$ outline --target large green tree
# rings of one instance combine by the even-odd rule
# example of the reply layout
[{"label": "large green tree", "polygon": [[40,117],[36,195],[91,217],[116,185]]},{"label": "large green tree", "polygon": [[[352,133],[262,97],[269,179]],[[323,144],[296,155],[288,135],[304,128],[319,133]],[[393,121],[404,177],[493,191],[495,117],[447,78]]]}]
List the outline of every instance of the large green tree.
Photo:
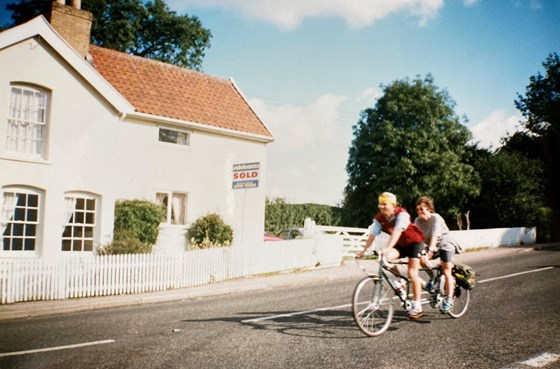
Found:
[{"label": "large green tree", "polygon": [[488,155],[479,155],[475,166],[479,172],[482,182],[480,196],[472,200],[469,205],[471,212],[471,223],[473,228],[487,228],[521,226],[534,226],[538,223],[540,214],[540,207],[543,201],[543,183],[540,179],[543,172],[542,162],[537,159],[531,159],[522,153],[515,151],[501,149],[495,153]]},{"label": "large green tree", "polygon": [[515,104],[525,118],[524,125],[528,133],[514,135],[506,141],[506,145],[511,149],[522,151],[532,157],[539,155],[544,165],[544,177],[545,181],[544,194],[545,205],[552,210],[553,217],[552,234],[553,239],[560,240],[560,135],[560,58],[558,53],[550,53],[543,65],[546,74],[538,73],[530,78],[530,82],[526,89],[525,96],[519,95]]},{"label": "large green tree", "polygon": [[438,211],[449,219],[464,210],[463,206],[469,198],[479,194],[480,180],[472,165],[467,164],[469,152],[466,145],[471,138],[471,133],[460,121],[454,110],[455,104],[446,91],[436,87],[432,75],[422,78],[398,80],[386,86],[382,86],[383,96],[377,100],[375,106],[362,112],[360,119],[354,127],[354,138],[349,153],[347,168],[349,179],[345,192],[344,206],[346,214],[350,214],[351,219],[344,220],[346,225],[364,226],[370,222],[377,209],[377,196],[385,190],[397,194],[400,203],[406,207],[413,214],[416,199],[420,196],[429,196],[434,198]]},{"label": "large green tree", "polygon": [[[92,12],[94,16],[92,27],[92,43],[101,46],[201,71],[206,49],[210,47],[211,32],[203,27],[199,19],[195,16],[179,15],[169,9],[163,0],[144,1],[138,0],[82,0],[82,9]],[[13,26],[23,23],[40,14],[48,17],[52,4],[52,0],[20,0],[7,4],[6,9],[12,12]]]}]

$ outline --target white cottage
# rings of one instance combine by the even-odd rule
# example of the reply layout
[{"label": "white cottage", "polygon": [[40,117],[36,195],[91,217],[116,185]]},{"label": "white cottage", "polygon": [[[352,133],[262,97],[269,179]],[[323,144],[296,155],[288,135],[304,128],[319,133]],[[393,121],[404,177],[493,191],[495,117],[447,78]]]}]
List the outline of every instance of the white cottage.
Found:
[{"label": "white cottage", "polygon": [[115,202],[120,199],[145,199],[168,205],[167,221],[161,226],[157,247],[159,251],[185,250],[185,229],[196,219],[209,213],[218,213],[234,230],[234,248],[261,243],[263,238],[266,176],[266,145],[274,138],[251,108],[234,82],[183,68],[90,45],[91,13],[55,2],[49,21],[40,16],[27,23],[0,33],[0,235],[2,242],[0,257],[59,257],[63,254],[93,254],[98,247],[112,240]]}]

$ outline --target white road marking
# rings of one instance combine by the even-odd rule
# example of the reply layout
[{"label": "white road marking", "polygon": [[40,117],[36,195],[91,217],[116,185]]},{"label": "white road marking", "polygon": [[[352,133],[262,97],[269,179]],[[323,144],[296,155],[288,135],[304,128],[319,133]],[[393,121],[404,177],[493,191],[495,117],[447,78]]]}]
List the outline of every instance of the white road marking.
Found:
[{"label": "white road marking", "polygon": [[[296,312],[290,313],[281,314],[250,319],[241,321],[243,323],[253,323],[268,320],[273,320],[279,318],[285,317],[289,317],[301,315],[308,314],[320,311],[325,311],[343,308],[350,307],[352,304],[345,304],[331,307],[327,307]],[[547,270],[554,269],[554,267],[546,267],[544,268],[536,269],[534,270],[516,273],[511,274],[493,278],[477,281],[478,284],[485,283],[508,278],[525,274],[539,272]],[[423,298],[422,303],[424,304],[428,303],[428,300],[424,299]]]},{"label": "white road marking", "polygon": [[114,343],[116,340],[109,339],[107,340],[95,341],[69,345],[52,347],[31,350],[11,352],[4,353],[0,353],[0,357],[14,356],[37,353],[44,352],[76,348],[95,345],[105,344],[110,343]]},{"label": "white road marking", "polygon": [[497,280],[504,279],[516,276],[543,271],[547,270],[554,269],[554,267],[545,267],[543,268],[537,269],[523,272],[515,273],[499,277],[491,278],[479,281],[476,283],[484,283],[491,282]]},{"label": "white road marking", "polygon": [[538,368],[542,368],[547,366],[559,360],[560,360],[560,355],[552,353],[543,353],[539,355],[524,361],[518,362],[506,367],[501,369],[519,369]]},{"label": "white road marking", "polygon": [[529,366],[538,368],[546,366],[560,359],[560,355],[555,354],[551,353],[544,353],[540,355],[527,360],[523,362],[521,362],[521,364]]}]

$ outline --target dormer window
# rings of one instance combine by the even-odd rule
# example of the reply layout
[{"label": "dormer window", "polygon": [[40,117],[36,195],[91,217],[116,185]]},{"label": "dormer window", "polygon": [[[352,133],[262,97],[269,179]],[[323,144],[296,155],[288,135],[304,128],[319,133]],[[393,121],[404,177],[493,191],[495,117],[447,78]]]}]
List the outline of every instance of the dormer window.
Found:
[{"label": "dormer window", "polygon": [[6,134],[5,148],[7,152],[14,153],[22,156],[40,158],[45,158],[48,117],[47,111],[49,95],[46,91],[26,86],[18,86],[14,85],[11,87],[10,102]]}]

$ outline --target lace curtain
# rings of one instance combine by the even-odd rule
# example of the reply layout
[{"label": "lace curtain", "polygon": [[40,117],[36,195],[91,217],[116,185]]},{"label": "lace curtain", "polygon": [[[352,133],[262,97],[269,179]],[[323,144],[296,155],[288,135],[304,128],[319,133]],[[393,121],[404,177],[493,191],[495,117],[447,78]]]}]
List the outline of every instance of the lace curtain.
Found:
[{"label": "lace curtain", "polygon": [[18,194],[11,192],[4,192],[3,194],[2,207],[0,215],[0,234],[4,233],[10,220],[13,218],[17,203],[18,199]]}]

